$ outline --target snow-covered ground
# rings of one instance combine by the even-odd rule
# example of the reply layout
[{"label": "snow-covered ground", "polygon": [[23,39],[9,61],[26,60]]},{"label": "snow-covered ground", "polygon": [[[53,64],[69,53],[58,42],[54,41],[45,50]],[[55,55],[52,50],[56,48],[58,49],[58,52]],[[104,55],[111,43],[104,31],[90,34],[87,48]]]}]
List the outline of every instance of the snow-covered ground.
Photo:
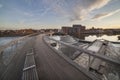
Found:
[{"label": "snow-covered ground", "polygon": [[52,36],[49,38],[52,38],[56,40],[60,40],[60,36]]},{"label": "snow-covered ground", "polygon": [[98,40],[99,41],[95,41],[92,45],[93,46],[91,46],[86,50],[92,50],[90,51],[98,52],[102,45],[102,42]]}]

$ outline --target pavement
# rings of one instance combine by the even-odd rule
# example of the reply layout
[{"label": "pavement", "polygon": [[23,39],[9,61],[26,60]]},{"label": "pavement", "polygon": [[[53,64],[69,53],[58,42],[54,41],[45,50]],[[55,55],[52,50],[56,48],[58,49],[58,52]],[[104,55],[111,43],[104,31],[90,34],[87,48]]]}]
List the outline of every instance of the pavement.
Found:
[{"label": "pavement", "polygon": [[56,53],[45,44],[42,38],[42,35],[38,35],[35,42],[36,42],[35,45],[35,56],[36,66],[38,74],[40,80],[92,80],[84,74],[78,70],[73,66],[70,64],[64,59]]}]

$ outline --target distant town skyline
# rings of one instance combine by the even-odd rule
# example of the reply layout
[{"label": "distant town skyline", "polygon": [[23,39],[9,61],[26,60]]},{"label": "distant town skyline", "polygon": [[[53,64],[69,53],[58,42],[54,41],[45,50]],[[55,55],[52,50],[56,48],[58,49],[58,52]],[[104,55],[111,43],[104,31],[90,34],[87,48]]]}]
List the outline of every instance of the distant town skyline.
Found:
[{"label": "distant town skyline", "polygon": [[70,26],[74,24],[81,24],[86,26],[86,28],[92,28],[90,27],[101,28],[120,28],[120,0],[0,0],[0,30],[3,29],[26,29],[24,28],[30,29],[28,28],[35,29],[43,29],[52,28],[56,28],[60,29],[63,26]]}]

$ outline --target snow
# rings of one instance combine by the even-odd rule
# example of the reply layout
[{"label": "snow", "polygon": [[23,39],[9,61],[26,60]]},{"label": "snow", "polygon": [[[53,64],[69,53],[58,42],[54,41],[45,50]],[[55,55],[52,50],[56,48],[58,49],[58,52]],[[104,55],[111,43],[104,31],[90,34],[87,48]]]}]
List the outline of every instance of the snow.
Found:
[{"label": "snow", "polygon": [[63,36],[61,37],[61,41],[72,44],[77,43],[77,41],[73,38],[71,36],[67,35],[68,36]]},{"label": "snow", "polygon": [[60,36],[50,36],[50,38],[52,38],[56,40],[60,40]]},{"label": "snow", "polygon": [[98,52],[102,45],[102,42],[101,41],[97,41],[93,43],[92,46],[91,46],[86,50],[92,50],[90,51]]},{"label": "snow", "polygon": [[89,56],[87,54],[83,53],[79,56],[79,57],[74,60],[74,62],[75,62],[81,66],[85,68],[87,68],[88,64],[88,62]]}]

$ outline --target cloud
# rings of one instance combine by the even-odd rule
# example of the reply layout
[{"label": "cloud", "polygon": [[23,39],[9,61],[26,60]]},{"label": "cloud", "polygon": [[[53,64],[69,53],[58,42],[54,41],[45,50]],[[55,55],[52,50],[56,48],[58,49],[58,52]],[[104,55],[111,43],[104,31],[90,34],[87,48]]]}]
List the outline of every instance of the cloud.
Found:
[{"label": "cloud", "polygon": [[0,4],[0,8],[4,7],[2,6],[4,5]]},{"label": "cloud", "polygon": [[21,15],[29,17],[35,16],[34,15],[27,11],[24,11],[17,8],[13,8],[13,10]]},{"label": "cloud", "polygon": [[62,15],[64,15],[66,11],[62,5],[66,4],[65,3],[65,1],[63,0],[42,0],[43,4],[47,5],[46,6],[46,9],[44,11],[42,15],[44,15],[48,12],[53,11],[55,13]]},{"label": "cloud", "polygon": [[23,15],[32,17],[34,15],[32,14],[27,12],[23,12],[22,11]]},{"label": "cloud", "polygon": [[79,0],[76,6],[74,7],[72,15],[73,15],[72,20],[84,20],[88,15],[88,14],[94,10],[101,8],[107,4],[110,0]]},{"label": "cloud", "polygon": [[118,9],[112,12],[106,13],[104,13],[97,14],[91,19],[101,19],[111,16],[120,11],[120,9]]},{"label": "cloud", "polygon": [[[94,10],[99,9],[108,4],[111,0],[42,0],[43,3],[47,6],[48,6],[50,12],[51,9],[52,11],[63,16],[67,16],[70,20],[74,21],[75,20],[85,20],[83,19],[87,18],[88,14]],[[45,11],[46,13],[47,8]]]}]

